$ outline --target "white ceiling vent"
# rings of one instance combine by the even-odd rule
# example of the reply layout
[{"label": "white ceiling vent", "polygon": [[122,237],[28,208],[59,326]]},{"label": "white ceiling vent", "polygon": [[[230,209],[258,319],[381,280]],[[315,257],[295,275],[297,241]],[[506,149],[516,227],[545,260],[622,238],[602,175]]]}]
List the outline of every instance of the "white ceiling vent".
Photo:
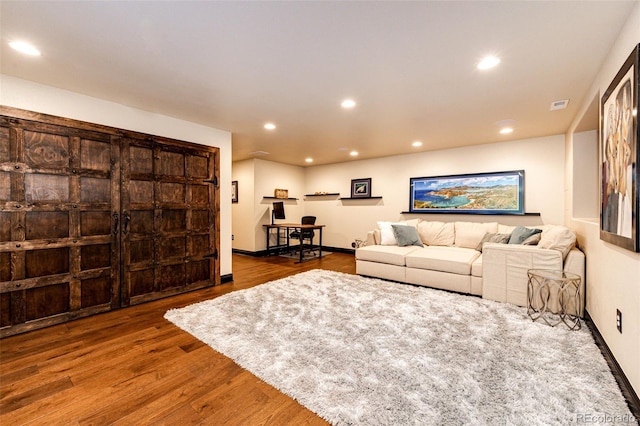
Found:
[{"label": "white ceiling vent", "polygon": [[565,99],[567,100],[560,100],[552,102],[551,105],[550,110],[552,111],[565,109],[567,107],[569,100],[570,99]]},{"label": "white ceiling vent", "polygon": [[252,151],[254,152],[250,152],[249,155],[257,157],[258,156],[264,156],[269,155],[269,152],[263,151]]}]

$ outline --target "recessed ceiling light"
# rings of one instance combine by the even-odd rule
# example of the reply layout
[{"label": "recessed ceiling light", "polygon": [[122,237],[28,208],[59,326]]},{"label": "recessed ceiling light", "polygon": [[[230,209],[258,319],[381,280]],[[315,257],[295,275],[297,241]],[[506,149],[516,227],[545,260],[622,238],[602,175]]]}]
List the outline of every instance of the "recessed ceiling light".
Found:
[{"label": "recessed ceiling light", "polygon": [[307,163],[312,163],[313,161],[313,159],[311,158],[306,158],[305,161]]},{"label": "recessed ceiling light", "polygon": [[273,123],[269,123],[271,122],[264,124],[264,128],[268,130],[274,130],[276,127],[277,126]]},{"label": "recessed ceiling light", "polygon": [[514,130],[513,128],[509,127],[504,127],[506,128],[502,128],[499,132],[501,134],[509,134],[513,132]]},{"label": "recessed ceiling light", "polygon": [[414,141],[412,144],[413,147],[420,147],[424,144],[420,141]]},{"label": "recessed ceiling light", "polygon": [[359,155],[358,151],[353,150],[353,151],[350,152],[350,156],[357,156]]},{"label": "recessed ceiling light", "polygon": [[9,43],[10,47],[22,53],[32,56],[40,56],[41,52],[37,48],[31,44],[23,41],[13,41]]},{"label": "recessed ceiling light", "polygon": [[496,66],[500,63],[500,59],[494,56],[486,56],[478,63],[477,68],[481,70],[484,70],[492,68]]},{"label": "recessed ceiling light", "polygon": [[350,99],[345,99],[341,104],[342,108],[348,109],[353,108],[356,106],[356,102],[354,100]]}]

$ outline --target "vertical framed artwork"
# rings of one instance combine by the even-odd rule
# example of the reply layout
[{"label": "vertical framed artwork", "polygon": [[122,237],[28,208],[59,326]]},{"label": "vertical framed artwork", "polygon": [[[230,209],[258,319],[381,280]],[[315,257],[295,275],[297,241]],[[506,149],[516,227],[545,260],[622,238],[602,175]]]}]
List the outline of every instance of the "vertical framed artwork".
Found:
[{"label": "vertical framed artwork", "polygon": [[638,84],[640,45],[637,45],[602,96],[600,104],[600,180],[601,184],[600,239],[636,252],[640,251],[638,222],[639,200],[638,183],[640,176],[638,167],[640,163],[639,134],[637,112],[640,105],[638,97],[639,88]]},{"label": "vertical framed artwork", "polygon": [[232,181],[232,192],[231,190],[232,198],[232,203],[238,203],[238,181]]},{"label": "vertical framed artwork", "polygon": [[372,178],[365,178],[363,179],[353,179],[351,182],[351,198],[371,198],[371,184]]}]

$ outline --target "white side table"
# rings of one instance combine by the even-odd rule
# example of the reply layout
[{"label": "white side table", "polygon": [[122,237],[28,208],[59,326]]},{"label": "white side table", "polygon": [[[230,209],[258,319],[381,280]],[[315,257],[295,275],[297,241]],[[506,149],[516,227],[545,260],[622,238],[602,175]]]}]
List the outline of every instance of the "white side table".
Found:
[{"label": "white side table", "polygon": [[572,330],[579,330],[581,326],[579,314],[582,302],[580,287],[581,279],[579,275],[558,270],[531,269],[527,271],[528,279],[527,298],[528,302],[527,313],[533,321],[541,319],[551,326],[555,326],[562,322]]}]

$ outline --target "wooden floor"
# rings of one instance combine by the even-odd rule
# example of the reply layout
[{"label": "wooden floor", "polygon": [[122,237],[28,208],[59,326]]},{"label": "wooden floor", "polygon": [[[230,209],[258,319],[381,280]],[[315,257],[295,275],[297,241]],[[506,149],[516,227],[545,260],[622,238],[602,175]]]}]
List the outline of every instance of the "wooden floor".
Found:
[{"label": "wooden floor", "polygon": [[76,425],[209,424],[254,425],[307,424],[312,425],[327,424],[322,419],[164,319],[163,315],[169,309],[183,306],[307,270],[320,268],[355,274],[355,260],[352,254],[333,253],[325,257],[302,264],[281,257],[255,258],[233,254],[233,274],[234,282],[59,325],[0,340],[0,425]]}]

